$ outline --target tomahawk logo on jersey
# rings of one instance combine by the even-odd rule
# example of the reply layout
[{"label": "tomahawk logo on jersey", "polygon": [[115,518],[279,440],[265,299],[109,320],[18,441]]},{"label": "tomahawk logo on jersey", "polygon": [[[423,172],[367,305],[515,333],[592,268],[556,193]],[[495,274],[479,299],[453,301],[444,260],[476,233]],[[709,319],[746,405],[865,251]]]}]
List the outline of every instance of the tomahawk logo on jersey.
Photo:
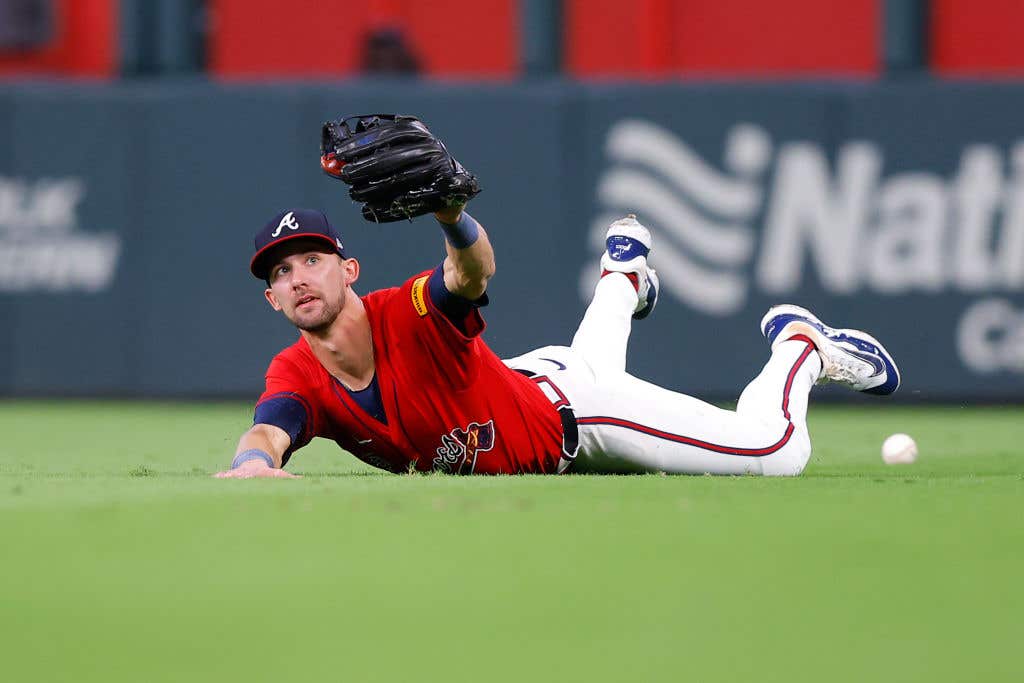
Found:
[{"label": "tomahawk logo on jersey", "polygon": [[474,472],[477,456],[483,452],[489,451],[494,447],[495,435],[493,420],[484,425],[473,422],[465,429],[454,429],[448,434],[442,435],[440,447],[436,449],[436,455],[433,461],[433,469],[449,473]]},{"label": "tomahawk logo on jersey", "polygon": [[458,474],[484,473],[555,472],[562,448],[562,422],[553,405],[529,378],[509,369],[479,338],[486,327],[478,307],[486,304],[486,297],[474,303],[448,293],[440,267],[412,277],[400,287],[376,291],[362,298],[371,326],[376,371],[373,384],[362,392],[349,391],[321,365],[303,337],[277,355],[267,371],[266,390],[257,404],[254,422],[275,425],[288,433],[292,440],[284,460],[316,436],[333,440],[369,465],[395,472],[435,469]]}]

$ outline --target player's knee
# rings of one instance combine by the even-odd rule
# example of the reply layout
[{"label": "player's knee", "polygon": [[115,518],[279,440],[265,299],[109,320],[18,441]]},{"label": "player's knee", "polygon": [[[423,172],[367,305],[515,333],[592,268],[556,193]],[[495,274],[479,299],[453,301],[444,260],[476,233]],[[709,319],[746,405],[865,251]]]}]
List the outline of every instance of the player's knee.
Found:
[{"label": "player's knee", "polygon": [[766,476],[798,476],[803,472],[810,458],[811,452],[811,445],[809,439],[794,438],[781,449],[764,460],[762,464],[762,473]]}]

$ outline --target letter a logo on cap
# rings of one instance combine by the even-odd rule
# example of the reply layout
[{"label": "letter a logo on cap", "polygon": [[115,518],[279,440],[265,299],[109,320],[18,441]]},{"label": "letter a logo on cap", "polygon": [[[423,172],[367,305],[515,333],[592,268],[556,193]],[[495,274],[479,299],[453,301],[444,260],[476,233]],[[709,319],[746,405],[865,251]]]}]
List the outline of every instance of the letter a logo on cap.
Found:
[{"label": "letter a logo on cap", "polygon": [[279,236],[283,228],[286,227],[294,231],[299,229],[299,225],[292,212],[288,212],[281,220],[275,231],[271,235],[272,239]]}]

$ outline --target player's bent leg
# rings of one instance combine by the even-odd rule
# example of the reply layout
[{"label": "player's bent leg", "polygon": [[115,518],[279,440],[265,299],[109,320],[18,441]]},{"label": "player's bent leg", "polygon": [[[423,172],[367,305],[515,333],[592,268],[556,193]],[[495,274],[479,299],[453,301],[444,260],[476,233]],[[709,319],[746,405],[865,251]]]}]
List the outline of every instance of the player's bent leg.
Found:
[{"label": "player's bent leg", "polygon": [[[794,428],[792,438],[795,448],[789,450],[784,458],[774,458],[763,462],[763,473],[767,475],[795,475],[803,471],[811,454],[810,436],[806,424],[810,390],[821,375],[821,360],[812,344],[801,340],[790,340],[775,347],[769,360],[756,378],[749,383],[742,393],[737,404],[736,412],[745,418],[775,420],[781,411]],[[787,397],[785,405],[779,405],[779,395]],[[798,365],[801,369],[794,374],[793,368]]]},{"label": "player's bent leg", "polygon": [[636,289],[623,274],[614,273],[599,279],[594,296],[572,340],[571,348],[579,354],[596,374],[625,373],[626,355],[632,321],[631,317],[637,301]]},{"label": "player's bent leg", "polygon": [[656,303],[659,286],[657,275],[647,264],[647,258],[652,244],[650,232],[632,214],[611,224],[606,234],[606,250],[601,260],[602,276],[595,288],[595,294],[572,341],[572,348],[584,358],[596,374],[621,373],[625,371],[625,358],[632,320],[645,318],[652,312]]},{"label": "player's bent leg", "polygon": [[644,383],[643,387],[629,386],[617,394],[624,397],[656,401],[655,407],[642,412],[620,411],[618,415],[582,415],[577,411],[581,447],[572,471],[582,473],[615,473],[660,472],[684,474],[749,475],[794,475],[800,473],[809,456],[809,440],[800,437],[785,419],[769,420],[741,415],[709,404]]},{"label": "player's bent leg", "polygon": [[[693,397],[673,392],[625,374],[615,381],[598,379],[594,387],[573,397],[580,434],[580,451],[572,471],[609,473],[658,472],[696,474],[744,474],[788,476],[800,474],[810,457],[810,442],[806,425],[807,396],[821,368],[812,344],[796,344],[777,351],[754,385],[765,408],[738,412],[721,409]],[[748,406],[756,393],[748,394]]]}]

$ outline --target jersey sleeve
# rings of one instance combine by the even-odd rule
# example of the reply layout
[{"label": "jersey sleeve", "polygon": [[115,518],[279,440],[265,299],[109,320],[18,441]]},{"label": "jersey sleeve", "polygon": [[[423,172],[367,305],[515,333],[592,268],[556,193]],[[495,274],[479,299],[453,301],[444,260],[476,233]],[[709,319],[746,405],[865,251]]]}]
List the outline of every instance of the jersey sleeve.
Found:
[{"label": "jersey sleeve", "polygon": [[319,418],[309,398],[313,393],[298,367],[281,357],[276,357],[267,369],[265,390],[257,402],[254,412],[254,424],[269,424],[280,428],[289,435],[291,442],[283,457],[283,464],[287,463],[293,452],[308,444],[317,433]]},{"label": "jersey sleeve", "polygon": [[[384,303],[382,315],[390,335],[397,339],[411,339],[422,359],[416,366],[427,372],[441,373],[450,385],[460,387],[473,382],[478,373],[483,342],[480,336],[486,325],[478,308],[486,303],[486,296],[473,303],[446,292],[443,283],[443,272],[438,268],[412,277],[390,295]],[[438,280],[444,292],[438,291]]]}]

